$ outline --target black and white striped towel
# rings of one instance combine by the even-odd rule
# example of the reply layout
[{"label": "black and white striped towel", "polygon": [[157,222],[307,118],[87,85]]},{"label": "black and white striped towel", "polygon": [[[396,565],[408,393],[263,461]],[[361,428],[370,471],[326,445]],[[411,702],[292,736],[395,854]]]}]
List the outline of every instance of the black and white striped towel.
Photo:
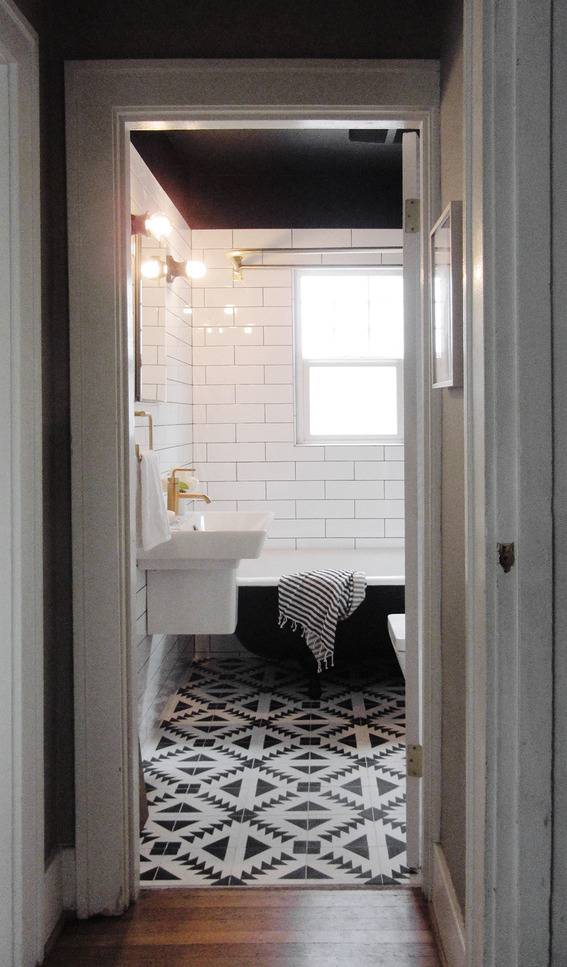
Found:
[{"label": "black and white striped towel", "polygon": [[366,590],[366,575],[357,571],[324,569],[282,576],[279,583],[279,626],[283,627],[290,620],[294,631],[298,626],[317,662],[318,671],[333,665],[336,628],[339,620],[343,620],[351,615],[365,598]]}]

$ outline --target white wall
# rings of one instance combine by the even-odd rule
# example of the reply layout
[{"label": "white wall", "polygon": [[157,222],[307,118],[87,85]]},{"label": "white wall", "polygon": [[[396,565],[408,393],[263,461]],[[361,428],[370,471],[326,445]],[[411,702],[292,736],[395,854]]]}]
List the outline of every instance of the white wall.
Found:
[{"label": "white wall", "polygon": [[[200,478],[218,510],[270,509],[276,514],[267,546],[292,548],[374,546],[401,542],[403,538],[403,446],[295,446],[292,295],[292,269],[275,265],[282,255],[261,254],[257,260],[274,268],[244,268],[242,282],[236,282],[225,252],[233,247],[274,248],[377,246],[401,246],[401,230],[231,229],[223,230],[193,230],[193,257],[205,260],[208,275],[193,283],[194,459]],[[300,264],[401,264],[401,255],[286,255],[283,260]]]},{"label": "white wall", "polygon": [[[191,315],[186,310],[191,310],[191,284],[183,279],[177,279],[169,286],[164,280],[153,282],[144,281],[142,293],[143,317],[143,363],[142,368],[143,402],[132,402],[132,407],[151,413],[154,421],[154,449],[159,452],[161,470],[164,474],[173,467],[191,465],[193,457],[192,360],[192,330]],[[160,246],[151,239],[143,239],[143,257],[154,254],[162,258],[168,253],[178,260],[191,258],[191,230],[136,151],[131,147],[131,212],[136,213],[161,211],[168,216],[173,226],[173,232],[167,243]],[[146,634],[146,574],[138,569],[136,599],[136,634],[138,682],[138,695],[141,717],[154,703],[165,661],[173,661],[182,643],[172,636]],[[136,441],[142,446],[147,446],[147,419],[136,419]]]}]

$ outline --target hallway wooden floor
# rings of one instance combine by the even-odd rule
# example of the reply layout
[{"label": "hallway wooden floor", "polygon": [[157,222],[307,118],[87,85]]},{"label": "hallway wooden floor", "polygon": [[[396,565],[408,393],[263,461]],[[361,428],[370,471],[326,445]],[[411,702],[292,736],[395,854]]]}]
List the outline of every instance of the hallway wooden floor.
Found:
[{"label": "hallway wooden floor", "polygon": [[145,890],[136,906],[120,919],[108,918],[68,923],[44,967],[115,967],[252,967],[430,967],[440,967],[425,904],[417,890],[253,888]]}]

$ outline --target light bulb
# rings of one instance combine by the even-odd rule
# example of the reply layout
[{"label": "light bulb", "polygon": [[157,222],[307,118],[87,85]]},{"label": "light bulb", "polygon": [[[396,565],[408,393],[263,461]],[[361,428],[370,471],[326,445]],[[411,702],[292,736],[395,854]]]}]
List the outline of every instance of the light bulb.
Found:
[{"label": "light bulb", "polygon": [[183,314],[190,316],[192,315],[192,308],[190,307],[184,307],[182,311],[183,311]]},{"label": "light bulb", "polygon": [[158,278],[163,274],[163,267],[161,261],[157,258],[148,258],[141,263],[140,270],[142,276],[150,281]]},{"label": "light bulb", "polygon": [[249,327],[244,327],[244,330],[245,334],[249,335],[252,334],[252,327],[251,327],[247,326]]},{"label": "light bulb", "polygon": [[158,241],[167,238],[171,235],[172,227],[170,220],[165,214],[159,212],[151,215],[145,222],[145,229]]},{"label": "light bulb", "polygon": [[234,311],[234,306],[230,305],[226,305],[224,308],[224,313],[229,316],[232,316]]},{"label": "light bulb", "polygon": [[197,279],[202,278],[206,274],[207,268],[204,262],[197,260],[189,260],[186,264],[186,272],[190,279]]}]

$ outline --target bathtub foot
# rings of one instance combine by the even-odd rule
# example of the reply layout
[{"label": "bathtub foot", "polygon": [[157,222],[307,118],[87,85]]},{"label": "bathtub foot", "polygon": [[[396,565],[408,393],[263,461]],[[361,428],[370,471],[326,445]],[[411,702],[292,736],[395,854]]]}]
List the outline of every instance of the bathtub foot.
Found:
[{"label": "bathtub foot", "polygon": [[308,695],[310,699],[315,700],[320,700],[322,693],[322,688],[320,678],[318,675],[311,675],[308,680]]}]

